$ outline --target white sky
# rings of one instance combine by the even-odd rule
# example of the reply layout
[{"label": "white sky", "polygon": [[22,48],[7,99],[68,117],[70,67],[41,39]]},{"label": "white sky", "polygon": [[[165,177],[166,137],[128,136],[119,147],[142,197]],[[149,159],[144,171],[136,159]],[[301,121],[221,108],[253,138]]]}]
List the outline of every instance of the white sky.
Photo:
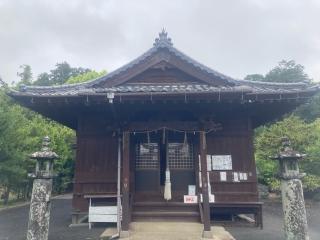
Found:
[{"label": "white sky", "polygon": [[39,73],[51,70],[57,62],[66,61],[75,67],[86,67],[98,70],[105,69],[109,72],[121,66],[144,52],[152,46],[154,39],[164,26],[167,30],[175,47],[202,63],[218,71],[235,78],[244,78],[247,74],[256,73],[264,74],[276,65],[282,59],[292,59],[306,67],[306,71],[315,81],[320,81],[320,0],[202,0],[130,0],[20,0],[0,0],[0,76],[8,83],[17,80],[16,74],[21,64],[29,64],[32,68],[35,78]]}]

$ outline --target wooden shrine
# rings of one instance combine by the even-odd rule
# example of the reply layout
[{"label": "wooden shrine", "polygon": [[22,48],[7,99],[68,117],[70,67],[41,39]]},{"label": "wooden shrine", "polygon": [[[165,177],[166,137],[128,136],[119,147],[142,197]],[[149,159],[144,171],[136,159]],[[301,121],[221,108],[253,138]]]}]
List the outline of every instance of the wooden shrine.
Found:
[{"label": "wooden shrine", "polygon": [[[254,128],[280,117],[305,102],[317,92],[319,87],[304,83],[275,83],[255,82],[234,79],[205,66],[189,57],[174,47],[167,33],[162,31],[149,50],[128,64],[104,76],[86,83],[56,86],[22,86],[19,91],[13,91],[9,94],[23,105],[47,117],[76,130],[77,140],[75,174],[73,192],[73,221],[77,222],[81,216],[87,214],[89,204],[86,196],[95,195],[113,195],[117,193],[117,170],[118,158],[121,162],[122,231],[128,231],[130,222],[143,220],[202,221],[204,225],[204,231],[210,231],[210,218],[215,212],[242,213],[254,213],[258,224],[262,226],[261,205],[258,199],[256,170],[253,146],[253,132]],[[165,185],[170,176],[170,199],[164,200]],[[192,196],[185,204],[184,197],[189,196],[191,191],[197,198],[196,202]]]}]

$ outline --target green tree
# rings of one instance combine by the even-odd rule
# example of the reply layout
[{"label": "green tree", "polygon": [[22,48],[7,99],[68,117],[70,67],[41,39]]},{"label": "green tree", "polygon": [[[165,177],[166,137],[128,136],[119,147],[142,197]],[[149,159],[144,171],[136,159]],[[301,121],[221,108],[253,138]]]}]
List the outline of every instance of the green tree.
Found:
[{"label": "green tree", "polygon": [[245,79],[245,80],[254,81],[263,81],[265,80],[263,75],[259,74],[250,74],[246,76]]},{"label": "green tree", "polygon": [[283,60],[279,62],[277,66],[272,69],[264,76],[260,74],[250,74],[245,77],[246,80],[256,81],[275,82],[289,83],[304,82],[311,82],[311,80],[308,76],[304,71],[304,66],[300,65],[302,64],[298,64],[293,60]]},{"label": "green tree", "polygon": [[[72,183],[74,168],[74,153],[71,146],[74,143],[75,135],[74,131],[55,122],[45,118],[34,112],[24,108],[12,101],[5,93],[6,84],[0,84],[0,115],[0,189],[5,203],[7,203],[11,192],[18,197],[27,197],[31,190],[31,180],[27,177],[27,173],[33,172],[35,167],[35,162],[29,158],[29,154],[40,149],[43,136],[49,135],[52,141],[52,149],[61,157],[55,161],[54,168],[58,175],[54,180],[54,192],[62,192],[72,188]],[[106,71],[98,72],[85,68],[72,68],[67,62],[57,64],[55,68],[48,73],[44,73],[40,74],[34,84],[47,85],[61,84],[67,81],[73,83],[86,81],[106,74]],[[23,70],[19,76],[21,78],[17,85],[26,84],[31,83],[32,75],[30,66],[23,64]]]},{"label": "green tree", "polygon": [[33,85],[47,86],[56,85],[60,85],[66,83],[66,82],[69,78],[84,74],[91,71],[90,69],[86,68],[79,67],[75,68],[76,67],[71,67],[69,63],[65,62],[61,62],[56,64],[54,69],[50,70],[49,74],[45,72],[38,75],[37,79],[33,82]]},{"label": "green tree", "polygon": [[59,85],[63,84],[66,80],[72,76],[72,71],[73,71],[70,65],[66,62],[61,62],[63,63],[58,63],[56,64],[56,68],[50,71],[50,80],[51,84],[49,85]]},{"label": "green tree", "polygon": [[50,79],[50,75],[48,73],[44,72],[44,73],[39,74],[36,81],[33,82],[33,85],[48,86],[51,84]]},{"label": "green tree", "polygon": [[95,79],[107,74],[107,71],[104,70],[100,72],[94,71],[85,72],[85,73],[75,76],[70,77],[66,82],[68,84],[80,83]]},{"label": "green tree", "polygon": [[286,61],[287,60],[283,60],[279,62],[279,64],[265,75],[265,81],[270,82],[282,82],[286,83],[303,82],[310,82],[311,80],[308,76],[304,71],[304,67],[300,64],[296,64],[294,60]]},{"label": "green tree", "polygon": [[21,77],[20,78],[20,84],[29,85],[31,85],[33,77],[32,71],[30,65],[28,65],[24,64],[19,67],[21,70],[21,71],[17,73],[17,76]]},{"label": "green tree", "polygon": [[0,191],[6,204],[9,198],[10,193],[23,197],[27,196],[31,189],[30,180],[26,174],[34,171],[35,162],[28,157],[30,153],[40,150],[42,138],[47,135],[51,137],[53,150],[59,154],[60,158],[56,160],[54,168],[58,175],[54,180],[54,192],[61,192],[71,188],[73,175],[74,155],[70,145],[74,142],[75,135],[74,131],[55,122],[47,119],[34,112],[24,108],[16,104],[5,94],[3,89],[0,90]]},{"label": "green tree", "polygon": [[307,156],[305,160],[301,162],[301,169],[307,173],[307,176],[304,180],[304,186],[307,191],[311,191],[320,188],[320,160],[317,154],[320,153],[320,121],[308,124],[308,123],[296,116],[292,115],[282,120],[269,126],[263,126],[256,130],[255,143],[255,155],[257,166],[259,173],[259,181],[268,185],[271,189],[279,187],[277,183],[278,181],[276,177],[278,170],[278,163],[270,159],[270,156],[273,156],[277,154],[281,146],[281,138],[286,135],[291,141],[294,149],[307,154]]},{"label": "green tree", "polygon": [[12,189],[16,186],[21,183],[21,179],[26,178],[26,172],[23,166],[22,162],[23,158],[23,154],[18,150],[16,150],[20,148],[21,140],[25,136],[21,136],[17,126],[23,123],[23,116],[20,115],[18,107],[14,107],[10,101],[5,95],[3,90],[0,88],[0,186],[4,189],[2,196],[5,204],[8,204],[9,195]]},{"label": "green tree", "polygon": [[6,85],[6,84],[3,80],[1,76],[0,77],[0,87],[2,87]]},{"label": "green tree", "polygon": [[318,118],[320,118],[320,94],[317,94],[308,102],[307,103],[300,106],[295,110],[294,114],[304,119],[308,122],[310,122],[314,121]]},{"label": "green tree", "polygon": [[78,75],[83,74],[92,70],[85,68],[78,67],[80,68],[73,68],[66,62],[61,62],[63,63],[58,63],[56,64],[56,68],[50,71],[50,79],[51,85],[60,85],[65,83],[70,77],[74,77]]}]

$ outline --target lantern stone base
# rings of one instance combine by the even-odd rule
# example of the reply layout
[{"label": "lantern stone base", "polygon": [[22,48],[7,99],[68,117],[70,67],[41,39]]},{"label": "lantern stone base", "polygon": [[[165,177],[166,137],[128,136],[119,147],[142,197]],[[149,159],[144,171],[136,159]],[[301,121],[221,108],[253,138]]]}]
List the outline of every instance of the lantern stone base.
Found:
[{"label": "lantern stone base", "polygon": [[35,179],[33,183],[32,198],[31,198],[29,218],[27,237],[27,240],[44,240],[48,239],[49,224],[50,212],[50,201],[52,186],[52,179]]},{"label": "lantern stone base", "polygon": [[302,184],[300,179],[292,179],[290,180],[282,180],[281,183],[282,196],[282,200],[284,215],[284,228],[287,240],[309,240],[307,228],[307,223],[305,205],[304,201]]}]

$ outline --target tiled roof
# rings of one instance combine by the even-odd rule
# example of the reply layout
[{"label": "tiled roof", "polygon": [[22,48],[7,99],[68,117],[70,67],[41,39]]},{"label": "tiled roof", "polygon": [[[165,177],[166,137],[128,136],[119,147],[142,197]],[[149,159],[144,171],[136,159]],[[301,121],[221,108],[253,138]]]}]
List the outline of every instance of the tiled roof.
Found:
[{"label": "tiled roof", "polygon": [[[19,91],[13,91],[11,95],[42,96],[73,96],[87,94],[94,94],[111,92],[118,93],[144,93],[148,92],[169,93],[188,93],[213,92],[230,91],[234,92],[263,93],[295,92],[304,91],[314,91],[319,88],[306,83],[277,83],[257,82],[235,79],[220,73],[204,65],[189,57],[174,47],[170,39],[165,31],[162,31],[156,39],[152,48],[139,57],[120,68],[106,75],[88,82],[76,84],[53,86],[22,86]],[[102,88],[98,85],[110,79],[116,77],[120,74],[134,67],[154,54],[164,49],[165,49],[175,56],[199,70],[207,74],[213,78],[217,77],[225,81],[227,86],[212,86],[208,84],[178,84],[136,85],[124,84],[107,88]]]},{"label": "tiled roof", "polygon": [[106,93],[125,94],[136,93],[140,94],[151,93],[175,94],[184,93],[204,93],[227,92],[240,92],[248,94],[252,93],[259,94],[287,93],[292,93],[306,91],[315,91],[319,88],[316,86],[307,88],[299,86],[287,88],[276,88],[273,86],[268,87],[264,86],[257,86],[243,85],[230,87],[226,86],[217,87],[204,84],[182,84],[160,85],[140,85],[123,85],[110,88],[74,88],[64,89],[64,91],[57,91],[54,89],[45,89],[21,92],[16,92],[12,95],[39,96],[70,96],[93,95],[97,95]]}]

